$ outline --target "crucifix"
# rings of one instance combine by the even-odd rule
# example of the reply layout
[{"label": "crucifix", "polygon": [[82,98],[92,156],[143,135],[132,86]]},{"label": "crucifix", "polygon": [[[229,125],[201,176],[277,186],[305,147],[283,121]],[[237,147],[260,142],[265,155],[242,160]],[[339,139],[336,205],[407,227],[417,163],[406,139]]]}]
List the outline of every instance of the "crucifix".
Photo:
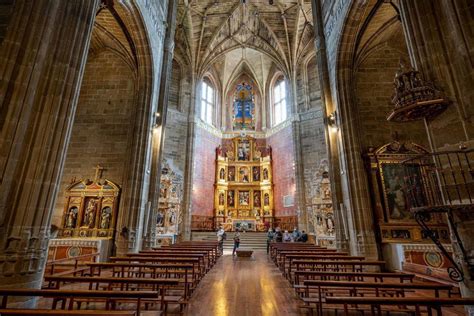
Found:
[{"label": "crucifix", "polygon": [[106,169],[99,165],[98,165],[94,168],[95,170],[95,176],[94,181],[96,181],[96,182],[100,179],[102,178],[103,172]]}]

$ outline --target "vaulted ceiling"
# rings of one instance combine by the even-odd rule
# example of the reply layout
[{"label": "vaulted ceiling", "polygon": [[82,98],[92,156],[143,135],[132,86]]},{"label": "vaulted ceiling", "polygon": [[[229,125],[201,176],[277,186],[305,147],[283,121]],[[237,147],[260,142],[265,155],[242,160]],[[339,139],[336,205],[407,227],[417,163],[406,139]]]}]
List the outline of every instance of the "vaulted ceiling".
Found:
[{"label": "vaulted ceiling", "polygon": [[220,57],[236,49],[249,48],[264,54],[278,66],[284,73],[289,74],[293,71],[298,63],[309,51],[313,50],[313,36],[311,5],[310,0],[274,0],[274,4],[270,5],[268,0],[246,0],[245,4],[240,0],[179,0],[176,40],[176,52],[191,65],[198,75],[202,75],[213,64],[218,61]]}]

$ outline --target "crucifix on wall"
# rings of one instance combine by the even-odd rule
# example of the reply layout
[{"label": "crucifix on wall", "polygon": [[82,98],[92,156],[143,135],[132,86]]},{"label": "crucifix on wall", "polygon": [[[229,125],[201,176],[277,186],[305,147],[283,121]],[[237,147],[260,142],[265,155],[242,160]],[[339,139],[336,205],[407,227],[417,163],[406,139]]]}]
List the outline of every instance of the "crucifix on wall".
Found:
[{"label": "crucifix on wall", "polygon": [[94,181],[96,182],[102,178],[104,170],[106,170],[106,169],[98,164],[94,169],[95,170],[95,174]]}]

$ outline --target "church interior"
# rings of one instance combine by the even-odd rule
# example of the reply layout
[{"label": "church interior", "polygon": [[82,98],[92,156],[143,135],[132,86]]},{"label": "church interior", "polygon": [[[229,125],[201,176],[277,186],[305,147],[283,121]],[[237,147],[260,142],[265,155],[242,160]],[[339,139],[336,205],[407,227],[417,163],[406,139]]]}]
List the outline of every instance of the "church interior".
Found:
[{"label": "church interior", "polygon": [[474,311],[474,1],[463,0],[0,0],[0,297],[0,315],[389,315],[473,315]]}]

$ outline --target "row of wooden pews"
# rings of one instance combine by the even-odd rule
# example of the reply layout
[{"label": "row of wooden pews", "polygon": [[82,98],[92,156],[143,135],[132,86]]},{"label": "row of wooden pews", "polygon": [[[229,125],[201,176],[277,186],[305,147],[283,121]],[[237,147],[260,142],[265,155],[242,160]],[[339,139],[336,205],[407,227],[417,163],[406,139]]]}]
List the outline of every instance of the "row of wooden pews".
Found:
[{"label": "row of wooden pews", "polygon": [[331,312],[336,316],[340,311],[345,315],[359,314],[378,315],[394,313],[414,315],[435,314],[442,315],[443,307],[459,305],[474,305],[474,299],[460,299],[458,288],[452,285],[433,282],[427,282],[416,280],[414,274],[388,272],[384,271],[385,262],[368,260],[360,256],[351,256],[347,253],[308,244],[292,243],[272,243],[270,250],[271,258],[291,284],[302,301],[301,308],[311,314],[322,315]]},{"label": "row of wooden pews", "polygon": [[[139,315],[147,310],[154,311],[153,315],[157,315],[169,313],[183,313],[190,297],[203,277],[215,264],[219,257],[218,242],[198,242],[185,242],[138,253],[129,253],[124,256],[110,258],[109,262],[88,262],[86,271],[81,267],[81,274],[72,272],[68,276],[63,273],[45,275],[43,288],[38,290],[24,289],[6,289],[0,290],[1,301],[0,315],[64,315],[66,309],[68,315]],[[11,297],[41,298],[37,309],[12,309]]]}]

